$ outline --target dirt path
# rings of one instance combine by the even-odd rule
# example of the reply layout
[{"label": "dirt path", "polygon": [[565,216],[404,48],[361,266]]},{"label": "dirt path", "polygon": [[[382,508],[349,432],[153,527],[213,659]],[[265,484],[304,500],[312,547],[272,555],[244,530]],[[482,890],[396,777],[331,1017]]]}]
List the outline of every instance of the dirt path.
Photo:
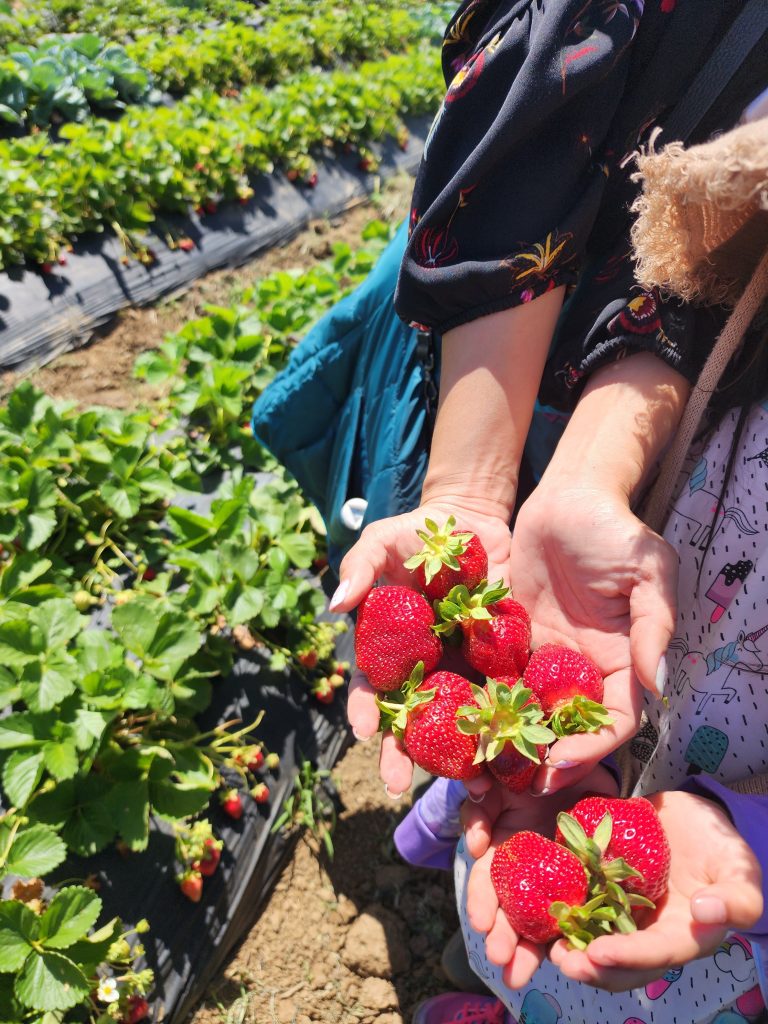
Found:
[{"label": "dirt path", "polygon": [[450,875],[442,872],[414,870],[403,863],[394,848],[392,834],[410,800],[394,802],[385,795],[378,774],[378,740],[352,746],[333,774],[345,805],[334,836],[335,858],[330,865],[311,842],[300,842],[265,910],[189,1024],[409,1024],[413,1010],[422,999],[450,988],[440,968],[440,951],[457,925]]}]

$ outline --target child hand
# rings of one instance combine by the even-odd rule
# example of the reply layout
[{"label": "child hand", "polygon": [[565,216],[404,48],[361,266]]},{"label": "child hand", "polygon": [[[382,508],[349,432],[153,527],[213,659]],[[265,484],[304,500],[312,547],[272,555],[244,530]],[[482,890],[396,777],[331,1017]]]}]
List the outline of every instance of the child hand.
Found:
[{"label": "child hand", "polygon": [[600,764],[575,786],[546,797],[536,797],[527,793],[515,794],[495,782],[478,803],[467,800],[461,810],[467,850],[475,860],[468,882],[467,913],[471,924],[478,932],[486,932],[486,953],[491,962],[505,967],[504,980],[510,988],[519,988],[528,983],[546,954],[545,947],[518,938],[499,906],[490,876],[490,866],[495,848],[517,831],[532,830],[554,838],[557,814],[572,807],[581,797],[588,794],[617,795],[617,785],[613,776]]},{"label": "child hand", "polygon": [[665,792],[649,797],[662,821],[671,849],[670,890],[638,931],[627,935],[612,935],[596,939],[583,951],[569,949],[565,941],[560,939],[550,950],[551,960],[565,975],[575,981],[614,992],[635,989],[663,976],[668,969],[714,953],[729,930],[748,930],[762,915],[761,869],[749,845],[740,837],[725,811],[714,801],[683,792]]}]

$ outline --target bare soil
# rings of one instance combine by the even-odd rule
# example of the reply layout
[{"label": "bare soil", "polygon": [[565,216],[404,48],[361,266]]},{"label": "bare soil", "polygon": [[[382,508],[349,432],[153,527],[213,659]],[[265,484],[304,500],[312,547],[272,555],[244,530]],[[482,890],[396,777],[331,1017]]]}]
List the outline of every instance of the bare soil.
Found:
[{"label": "bare soil", "polygon": [[345,806],[334,835],[335,857],[330,864],[310,838],[300,843],[260,918],[188,1024],[408,1024],[419,1001],[451,988],[439,965],[443,946],[458,925],[450,876],[444,872],[412,869],[401,860],[394,847],[391,834],[410,804],[410,797],[394,802],[386,796],[378,775],[378,740],[352,746],[334,773]]}]

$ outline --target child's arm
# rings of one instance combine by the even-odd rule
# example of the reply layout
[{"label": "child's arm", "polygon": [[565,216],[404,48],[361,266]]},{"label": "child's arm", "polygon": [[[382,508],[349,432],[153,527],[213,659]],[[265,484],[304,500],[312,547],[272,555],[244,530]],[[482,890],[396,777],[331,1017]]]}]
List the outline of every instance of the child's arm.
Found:
[{"label": "child's arm", "polygon": [[467,796],[467,792],[462,782],[440,778],[434,781],[427,790],[416,802],[394,832],[395,845],[402,858],[414,866],[450,870],[457,842],[462,830],[460,815],[461,806]]}]

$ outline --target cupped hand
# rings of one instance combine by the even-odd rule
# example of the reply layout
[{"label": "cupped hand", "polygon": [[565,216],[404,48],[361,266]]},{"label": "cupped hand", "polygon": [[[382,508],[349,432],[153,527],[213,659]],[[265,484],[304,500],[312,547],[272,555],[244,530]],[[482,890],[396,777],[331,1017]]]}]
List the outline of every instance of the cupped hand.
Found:
[{"label": "cupped hand", "polygon": [[467,800],[461,810],[467,850],[475,860],[469,877],[467,893],[467,913],[474,930],[486,933],[486,953],[490,961],[504,968],[504,981],[510,988],[519,988],[528,983],[547,953],[544,946],[519,938],[500,908],[490,877],[490,865],[496,848],[517,831],[530,830],[554,838],[557,814],[570,808],[585,795],[599,794],[612,797],[617,795],[617,785],[613,775],[599,765],[570,789],[558,791],[551,796],[537,797],[528,793],[514,794],[498,783],[494,783],[478,802]]},{"label": "cupped hand", "polygon": [[[471,531],[479,537],[488,555],[488,580],[509,582],[510,532],[506,516],[492,506],[487,509],[478,508],[465,501],[427,502],[412,512],[373,523],[364,529],[359,540],[343,559],[340,569],[340,584],[331,601],[331,610],[335,612],[350,611],[357,606],[376,582],[413,586],[413,575],[402,564],[422,547],[416,531],[424,528],[425,518],[431,518],[441,525],[452,515],[456,521],[456,529]],[[350,682],[348,717],[355,736],[362,740],[374,736],[378,730],[379,712],[375,702],[375,692],[361,672],[355,671]],[[391,795],[401,794],[409,788],[412,776],[412,763],[399,742],[390,732],[382,737],[380,774]]]},{"label": "cupped hand", "polygon": [[575,981],[615,992],[639,988],[664,975],[669,969],[714,953],[729,930],[749,930],[761,916],[763,907],[761,868],[752,850],[735,829],[725,811],[714,801],[683,792],[664,792],[650,797],[662,822],[671,850],[669,891],[633,934],[604,936],[593,941],[584,952],[569,948],[563,939],[552,945],[550,957],[562,973]]},{"label": "cupped hand", "polygon": [[663,657],[675,628],[678,560],[674,550],[631,512],[625,495],[600,488],[562,486],[546,477],[521,509],[515,525],[510,552],[510,570],[514,596],[527,608],[532,620],[534,645],[549,641],[575,645],[598,665],[605,678],[604,702],[614,722],[595,733],[567,737],[551,746],[546,765],[537,774],[533,788],[543,794],[572,784],[591,770],[595,763],[633,736],[639,726],[642,697],[641,684],[659,696],[657,681],[666,672]]}]

